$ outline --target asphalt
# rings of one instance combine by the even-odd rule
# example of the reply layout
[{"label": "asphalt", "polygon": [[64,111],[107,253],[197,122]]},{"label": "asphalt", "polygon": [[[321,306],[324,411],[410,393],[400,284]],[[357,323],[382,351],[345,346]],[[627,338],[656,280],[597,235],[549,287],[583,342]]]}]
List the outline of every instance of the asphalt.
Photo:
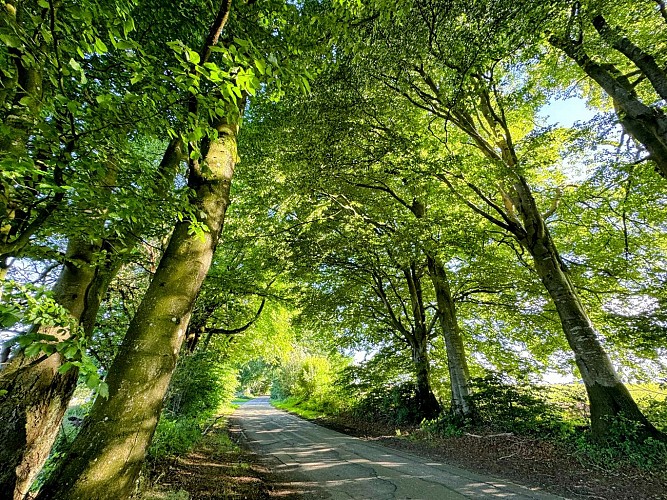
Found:
[{"label": "asphalt", "polygon": [[443,463],[434,461],[408,453],[391,449],[319,426],[271,406],[268,397],[259,397],[244,404],[233,414],[231,424],[236,427],[252,450],[267,459],[270,467],[285,485],[283,496],[313,499],[355,499],[392,500],[396,499],[451,500],[465,499],[558,500],[562,498],[534,488],[530,488],[496,478],[484,476]]}]

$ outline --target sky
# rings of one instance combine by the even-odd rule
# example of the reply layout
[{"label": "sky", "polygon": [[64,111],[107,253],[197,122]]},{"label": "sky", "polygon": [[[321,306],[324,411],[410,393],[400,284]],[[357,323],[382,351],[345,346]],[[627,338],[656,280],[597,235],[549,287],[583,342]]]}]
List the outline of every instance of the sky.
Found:
[{"label": "sky", "polygon": [[538,115],[545,119],[547,125],[559,125],[565,127],[571,127],[576,121],[584,121],[592,119],[595,114],[595,112],[587,107],[585,101],[581,98],[576,96],[565,99],[554,99],[540,109]]}]

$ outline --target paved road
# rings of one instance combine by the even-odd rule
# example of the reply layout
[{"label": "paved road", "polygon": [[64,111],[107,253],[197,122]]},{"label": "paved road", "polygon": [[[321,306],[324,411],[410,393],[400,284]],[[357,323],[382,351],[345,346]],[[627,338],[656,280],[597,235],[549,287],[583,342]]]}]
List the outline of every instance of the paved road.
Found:
[{"label": "paved road", "polygon": [[426,500],[499,499],[523,500],[528,499],[555,500],[559,497],[504,481],[479,475],[451,466],[368,442],[324,428],[272,407],[265,396],[245,403],[233,415],[232,424],[240,428],[252,449],[261,455],[270,457],[277,474],[284,473],[292,487],[298,488],[308,498],[351,499],[422,499]]}]

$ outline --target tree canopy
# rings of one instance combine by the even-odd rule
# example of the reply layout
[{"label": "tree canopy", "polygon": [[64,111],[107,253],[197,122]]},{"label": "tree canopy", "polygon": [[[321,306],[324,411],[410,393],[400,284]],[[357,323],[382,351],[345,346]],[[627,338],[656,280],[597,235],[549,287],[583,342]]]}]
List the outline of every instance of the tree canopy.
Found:
[{"label": "tree canopy", "polygon": [[[628,382],[665,378],[665,305],[667,134],[666,11],[663,1],[412,0],[400,3],[384,1],[188,1],[184,3],[35,0],[6,2],[0,15],[0,317],[4,339],[0,375],[1,449],[0,487],[22,500],[42,467],[79,378],[98,394],[84,425],[64,459],[44,481],[36,498],[125,498],[130,494],[159,421],[196,414],[193,394],[221,381],[231,393],[235,373],[245,389],[326,400],[336,383],[365,396],[391,390],[412,401],[415,422],[454,414],[458,426],[483,420],[487,406],[477,380],[493,371],[512,381],[548,382],[556,373],[584,384],[591,435],[603,439],[616,418],[632,420],[639,440],[666,438],[626,387]],[[573,95],[586,109],[587,118],[565,127],[544,114],[547,107],[566,106]],[[200,368],[205,384],[189,387],[188,377]],[[214,408],[216,397],[202,396],[202,408]]]}]

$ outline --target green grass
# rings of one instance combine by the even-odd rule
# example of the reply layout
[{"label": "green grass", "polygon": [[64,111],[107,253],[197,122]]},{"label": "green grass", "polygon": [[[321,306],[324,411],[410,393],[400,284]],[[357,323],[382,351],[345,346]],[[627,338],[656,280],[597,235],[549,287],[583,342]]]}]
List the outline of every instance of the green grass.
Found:
[{"label": "green grass", "polygon": [[322,410],[318,408],[311,402],[302,400],[298,398],[289,398],[279,401],[272,400],[271,403],[274,407],[290,412],[294,413],[306,419],[316,419],[327,415]]},{"label": "green grass", "polygon": [[251,400],[255,398],[253,397],[241,396],[237,396],[232,399],[231,404],[235,408],[242,404]]}]

